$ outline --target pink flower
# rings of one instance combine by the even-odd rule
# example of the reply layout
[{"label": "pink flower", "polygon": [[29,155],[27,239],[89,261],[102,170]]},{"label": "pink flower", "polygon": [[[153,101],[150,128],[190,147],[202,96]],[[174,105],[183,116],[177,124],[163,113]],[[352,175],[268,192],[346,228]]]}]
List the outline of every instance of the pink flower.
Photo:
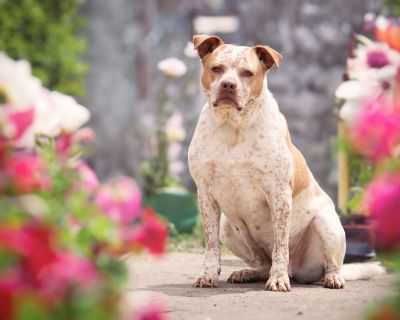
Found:
[{"label": "pink flower", "polygon": [[54,231],[47,226],[37,223],[31,223],[18,228],[7,227],[0,227],[0,251],[7,252],[15,255],[19,261],[19,265],[9,270],[2,270],[2,275],[7,278],[0,278],[0,295],[8,290],[12,293],[17,290],[34,289],[41,293],[46,300],[50,302],[55,300],[64,298],[70,288],[77,285],[81,289],[91,288],[98,280],[98,274],[96,268],[92,263],[85,259],[67,252],[58,252],[54,242],[55,236]]},{"label": "pink flower", "polygon": [[126,242],[134,247],[138,245],[142,246],[148,249],[150,253],[155,254],[160,254],[164,253],[165,249],[165,245],[168,234],[168,229],[165,223],[158,218],[154,211],[150,208],[144,208],[142,214],[142,222],[140,226],[136,229],[132,230],[125,230],[124,238]]},{"label": "pink flower", "polygon": [[95,133],[93,129],[89,127],[84,127],[80,129],[74,134],[74,142],[84,144],[91,144],[94,142],[95,138]]},{"label": "pink flower", "polygon": [[94,265],[89,261],[79,256],[66,252],[64,252],[59,254],[52,263],[43,268],[38,278],[40,282],[42,291],[46,296],[52,300],[55,298],[60,299],[64,298],[67,294],[69,289],[74,286],[78,286],[80,290],[85,289],[91,289],[99,281],[99,275]]},{"label": "pink flower", "polygon": [[400,107],[391,105],[383,98],[368,101],[365,106],[358,114],[351,129],[350,138],[354,147],[359,153],[375,162],[393,156],[394,149],[398,143],[400,143]]},{"label": "pink flower", "polygon": [[140,215],[141,201],[141,193],[136,183],[132,178],[126,177],[121,177],[105,183],[100,186],[95,198],[95,202],[100,209],[108,216],[112,219],[121,223],[124,224],[131,222]]},{"label": "pink flower", "polygon": [[35,113],[33,107],[22,111],[17,110],[11,106],[2,106],[2,109],[0,109],[0,144],[5,148],[7,145],[12,146],[18,146],[27,144],[29,147],[33,145],[33,136],[28,139],[25,137],[25,133],[27,133],[33,122],[34,117]]},{"label": "pink flower", "polygon": [[54,262],[57,255],[54,249],[52,241],[55,233],[48,227],[44,225],[35,223],[32,223],[18,228],[14,228],[7,226],[0,227],[0,250],[4,250],[15,254],[19,256],[23,259],[23,264],[29,276],[28,278],[35,284],[38,275],[44,267]]},{"label": "pink flower", "polygon": [[33,121],[34,117],[34,108],[29,108],[29,109],[22,111],[10,111],[8,115],[9,125],[12,125],[14,129],[13,128],[13,133],[11,138],[15,140],[19,139],[24,134],[28,127],[30,127]]},{"label": "pink flower", "polygon": [[71,152],[71,150],[73,146],[73,134],[69,132],[61,132],[61,133],[56,139],[55,145],[56,149],[56,153],[63,158],[68,158]]},{"label": "pink flower", "polygon": [[375,222],[375,233],[378,246],[384,249],[391,250],[400,244],[400,175],[388,176],[379,177],[371,182],[366,191],[365,201],[368,209],[370,218]]},{"label": "pink flower", "polygon": [[14,310],[15,309],[13,293],[9,288],[5,287],[0,283],[0,319],[8,320],[13,318]]},{"label": "pink flower", "polygon": [[165,310],[159,304],[154,301],[149,301],[151,302],[144,306],[141,306],[141,309],[137,312],[137,316],[135,318],[138,320],[166,320],[167,318],[165,314]]},{"label": "pink flower", "polygon": [[50,186],[50,181],[45,168],[43,161],[37,154],[15,153],[5,161],[4,167],[6,179],[6,185],[10,187],[13,192],[20,193],[28,193],[43,190],[47,190]]},{"label": "pink flower", "polygon": [[13,319],[16,305],[16,300],[15,302],[17,296],[20,292],[23,286],[23,282],[20,271],[14,268],[15,269],[6,272],[2,272],[2,275],[0,279],[0,319],[8,320]]},{"label": "pink flower", "polygon": [[77,166],[77,169],[80,176],[82,185],[84,190],[90,192],[90,193],[96,191],[99,186],[99,181],[97,176],[95,172],[88,166],[86,162],[80,160]]}]

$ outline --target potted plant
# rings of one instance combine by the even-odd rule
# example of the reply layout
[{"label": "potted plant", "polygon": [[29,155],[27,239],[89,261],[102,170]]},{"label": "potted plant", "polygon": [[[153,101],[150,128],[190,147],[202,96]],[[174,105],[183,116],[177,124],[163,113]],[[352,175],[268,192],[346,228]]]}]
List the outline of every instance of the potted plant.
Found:
[{"label": "potted plant", "polygon": [[[338,204],[347,239],[346,261],[351,261],[368,259],[374,256],[374,243],[372,226],[366,216],[367,211],[362,204],[365,188],[376,173],[380,155],[374,155],[366,158],[364,153],[368,152],[369,145],[361,146],[359,142],[363,135],[368,136],[369,132],[358,132],[359,136],[355,136],[355,127],[360,127],[359,118],[360,110],[366,105],[374,104],[375,99],[383,97],[393,102],[399,94],[399,79],[400,56],[397,38],[393,37],[396,27],[400,33],[397,24],[381,16],[377,17],[369,14],[366,18],[367,25],[373,30],[378,41],[373,41],[359,34],[355,39],[359,42],[351,52],[347,62],[347,72],[344,76],[344,80],[336,90],[336,97],[344,102],[339,112],[339,149],[338,166],[339,172],[338,195]],[[370,131],[377,133],[376,139],[385,129],[372,119]],[[380,104],[375,103],[374,108],[380,108]],[[384,143],[379,149],[385,149]],[[390,30],[390,36],[386,30]]]},{"label": "potted plant", "polygon": [[157,129],[155,133],[154,154],[151,158],[144,162],[141,169],[141,176],[143,185],[144,197],[144,202],[152,207],[161,215],[174,225],[175,231],[182,232],[191,232],[196,224],[198,213],[196,197],[191,193],[180,183],[178,175],[184,167],[183,163],[179,159],[179,154],[181,150],[181,142],[185,137],[185,131],[182,125],[183,120],[182,115],[178,112],[171,112],[167,105],[167,87],[170,79],[182,76],[186,73],[186,67],[183,62],[175,58],[169,58],[159,62],[158,67],[166,76],[166,84],[164,89],[161,94],[156,113]]}]

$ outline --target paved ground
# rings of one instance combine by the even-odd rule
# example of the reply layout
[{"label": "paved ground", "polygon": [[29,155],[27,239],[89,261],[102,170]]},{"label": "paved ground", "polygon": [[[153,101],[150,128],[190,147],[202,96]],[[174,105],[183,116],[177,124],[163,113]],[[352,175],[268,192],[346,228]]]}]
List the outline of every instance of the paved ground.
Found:
[{"label": "paved ground", "polygon": [[291,293],[270,292],[264,291],[264,283],[240,284],[227,284],[226,280],[232,271],[239,269],[243,266],[239,260],[232,256],[223,256],[222,263],[222,270],[219,288],[208,288],[204,289],[192,288],[193,279],[201,270],[203,256],[199,254],[187,253],[170,253],[158,260],[148,256],[134,256],[127,259],[131,277],[128,296],[130,302],[137,304],[148,295],[156,294],[166,307],[167,317],[172,320],[179,319],[199,319],[203,320],[238,319],[308,319],[328,320],[332,319],[351,320],[362,319],[366,306],[381,299],[390,293],[393,275],[384,275],[377,279],[366,281],[355,281],[347,282],[344,290],[332,290],[323,288],[322,285],[293,285]]}]

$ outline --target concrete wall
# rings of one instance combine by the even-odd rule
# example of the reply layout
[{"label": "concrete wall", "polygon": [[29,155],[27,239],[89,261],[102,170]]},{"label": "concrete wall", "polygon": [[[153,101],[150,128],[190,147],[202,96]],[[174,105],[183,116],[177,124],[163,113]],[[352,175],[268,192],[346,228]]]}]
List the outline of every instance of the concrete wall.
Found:
[{"label": "concrete wall", "polygon": [[[156,67],[157,61],[170,56],[177,56],[187,63],[189,70],[187,75],[168,84],[169,109],[179,109],[184,115],[188,136],[184,144],[186,150],[195,126],[198,114],[205,101],[200,93],[198,84],[200,65],[198,59],[189,59],[183,55],[183,49],[193,35],[192,19],[198,15],[236,14],[242,23],[236,34],[220,34],[225,42],[233,42],[245,45],[268,44],[280,52],[284,57],[280,68],[269,72],[269,87],[276,97],[283,112],[287,117],[293,141],[303,153],[318,181],[331,195],[335,196],[335,168],[331,151],[333,140],[336,134],[336,118],[333,111],[335,102],[333,94],[344,72],[349,39],[352,32],[362,32],[363,16],[366,12],[379,10],[382,0],[337,0],[333,1],[317,0],[311,1],[301,0],[251,0],[247,1],[229,0],[149,0],[145,1],[119,0],[88,0],[83,8],[88,24],[89,50],[87,56],[92,67],[88,77],[88,92],[86,103],[93,115],[91,123],[97,134],[96,153],[92,161],[101,176],[106,177],[122,173],[137,175],[140,163],[150,154],[150,138],[154,125],[154,110],[165,84],[162,76]],[[187,169],[181,178],[193,188]],[[181,158],[187,158],[184,151]]]}]

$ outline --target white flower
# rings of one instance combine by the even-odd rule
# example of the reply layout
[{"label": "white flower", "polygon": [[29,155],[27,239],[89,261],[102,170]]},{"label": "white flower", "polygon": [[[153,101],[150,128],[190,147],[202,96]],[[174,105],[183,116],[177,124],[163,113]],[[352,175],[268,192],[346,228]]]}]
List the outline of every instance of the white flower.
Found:
[{"label": "white flower", "polygon": [[335,92],[336,97],[342,99],[349,101],[349,100],[354,101],[360,101],[366,97],[376,93],[381,90],[378,82],[372,81],[366,81],[348,80],[350,81],[345,81],[341,83],[338,87]]},{"label": "white flower", "polygon": [[177,175],[181,173],[184,169],[185,167],[183,162],[179,160],[177,160],[169,163],[169,170],[173,175]]},{"label": "white flower", "polygon": [[0,95],[6,101],[4,103],[12,106],[18,110],[25,110],[32,107],[32,103],[36,96],[40,94],[41,84],[39,80],[31,75],[31,69],[29,63],[23,60],[15,61],[8,57],[2,52],[0,52]]},{"label": "white flower", "polygon": [[339,112],[339,116],[349,124],[353,122],[358,112],[361,108],[364,100],[368,97],[372,97],[378,95],[382,90],[378,82],[372,81],[364,81],[350,80],[341,83],[336,90],[335,94],[337,98],[344,99],[345,101]]},{"label": "white flower", "polygon": [[50,93],[50,97],[54,108],[59,117],[59,125],[61,129],[66,131],[73,132],[77,130],[90,119],[90,113],[88,109],[79,104],[71,97],[54,91]]},{"label": "white flower", "polygon": [[237,31],[239,27],[239,19],[234,16],[199,16],[194,19],[193,23],[195,31],[200,34],[228,33],[233,33]]},{"label": "white flower", "polygon": [[167,139],[170,143],[183,140],[186,136],[186,132],[182,126],[183,120],[183,118],[181,114],[177,112],[172,115],[167,122],[165,130],[166,131]]},{"label": "white flower", "polygon": [[344,104],[341,108],[339,112],[339,117],[345,121],[348,125],[351,125],[354,121],[355,120],[357,115],[361,108],[361,102],[349,101]]},{"label": "white flower", "polygon": [[374,22],[376,18],[376,14],[371,12],[367,12],[364,16],[364,21],[367,22]]},{"label": "white flower", "polygon": [[177,142],[170,144],[168,150],[168,159],[171,161],[178,159],[181,151],[182,150],[182,146],[181,143]]},{"label": "white flower", "polygon": [[186,45],[184,51],[185,56],[189,57],[190,58],[195,58],[197,57],[197,53],[194,49],[193,43],[189,41]]},{"label": "white flower", "polygon": [[382,30],[386,30],[389,25],[390,25],[390,21],[384,16],[379,15],[376,19],[375,24],[378,29]]},{"label": "white flower", "polygon": [[174,57],[171,57],[158,62],[158,69],[165,73],[167,76],[174,77],[179,77],[183,76],[186,72],[187,68],[184,62]]},{"label": "white flower", "polygon": [[33,125],[33,130],[35,134],[41,134],[49,137],[53,137],[57,136],[60,132],[60,117],[56,109],[53,105],[50,92],[46,89],[42,87],[42,93],[36,99],[34,103],[35,111],[35,119]]},{"label": "white flower", "polygon": [[74,132],[77,130],[90,119],[90,113],[86,108],[80,105],[71,97],[55,91],[51,92],[43,88],[42,93],[35,102],[36,117],[33,126],[35,134],[40,134],[52,137],[57,136],[62,131]]}]

